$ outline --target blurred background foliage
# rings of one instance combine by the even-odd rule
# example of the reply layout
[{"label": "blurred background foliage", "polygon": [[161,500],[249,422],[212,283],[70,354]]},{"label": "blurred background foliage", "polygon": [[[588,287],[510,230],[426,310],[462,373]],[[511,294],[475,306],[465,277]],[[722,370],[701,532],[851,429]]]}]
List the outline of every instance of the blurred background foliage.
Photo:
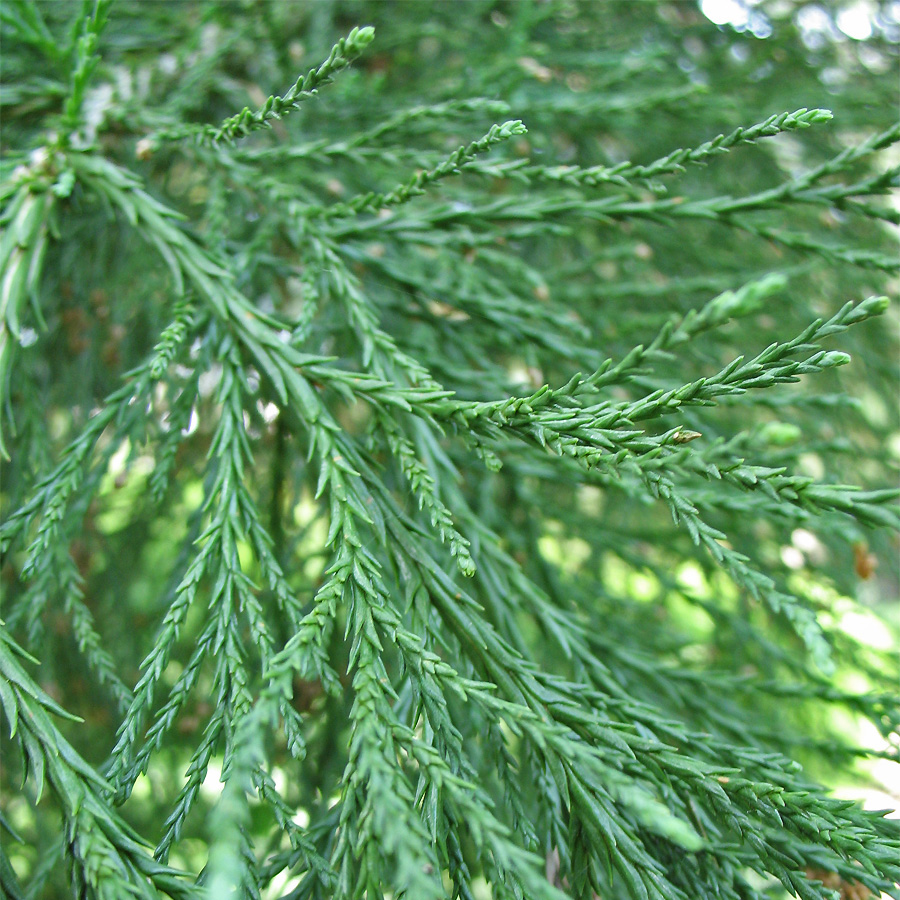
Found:
[{"label": "blurred background foliage", "polygon": [[[702,335],[655,368],[653,380],[612,388],[619,400],[702,377],[857,300],[897,290],[895,213],[888,202],[862,215],[855,201],[768,203],[730,216],[678,216],[678,204],[766,191],[896,124],[900,3],[715,2],[299,2],[119,1],[100,40],[101,62],[85,100],[81,141],[141,176],[151,194],[185,214],[188,230],[232,259],[239,288],[263,310],[292,318],[304,316],[302,241],[284,211],[388,190],[414,170],[428,169],[505,118],[521,118],[528,129],[377,229],[366,219],[338,219],[332,233],[388,333],[462,399],[485,399],[484,383],[519,396],[647,344],[670,317],[776,271],[787,280],[754,315]],[[656,705],[699,730],[797,758],[812,777],[857,796],[865,789],[894,804],[896,743],[898,543],[892,530],[866,530],[848,516],[815,517],[693,478],[708,521],[818,613],[834,647],[834,676],[815,672],[790,627],[747,598],[656,502],[627,483],[605,483],[513,448],[499,473],[488,472],[457,442],[440,447],[463,477],[447,491],[481,569],[474,591],[489,617],[502,615],[491,594],[516,595],[502,560],[512,557],[553,602],[584,617],[594,652],[628,696]],[[138,231],[78,188],[60,205],[37,299],[47,326],[27,324],[10,389],[17,430],[1,486],[4,515],[9,514],[126,373],[151,350],[171,316],[171,274]],[[216,423],[216,367],[198,365],[173,377],[198,378],[199,404],[183,409],[162,393],[154,410],[184,429],[162,504],[151,495],[156,452],[140,435],[104,456],[87,477],[100,482],[66,562],[124,685],[134,685],[199,526],[205,459]],[[894,309],[838,338],[854,363],[753,397],[753,406],[726,397],[714,412],[689,407],[661,424],[700,432],[713,460],[717,440],[751,463],[872,490],[896,485],[900,440],[897,402],[897,317]],[[40,686],[85,722],[60,727],[88,762],[103,769],[119,722],[116,689],[100,684],[80,654],[77,608],[52,585],[20,605],[19,555],[3,566],[4,617],[21,643],[41,658]],[[246,473],[295,593],[306,604],[324,577],[328,512],[314,501],[315,479],[263,396],[246,417],[257,465]],[[517,179],[517,165],[592,167],[653,160],[797,107],[831,109],[833,121],[745,147],[624,191],[618,207],[584,211],[592,190],[559,190],[551,204]],[[69,60],[22,40],[5,18],[0,101],[4,179],[48,141],[66,95]],[[287,88],[354,25],[376,27],[370,50],[302,110],[226,150],[157,137],[188,123],[214,123]],[[348,699],[326,696],[318,683],[296,681],[294,703],[308,717],[308,761],[280,785],[302,824],[328,808],[346,759]],[[210,710],[208,672],[122,811],[139,833],[157,841]],[[58,830],[53,804],[19,792],[17,762],[4,764],[2,814],[23,840],[5,842],[22,883],[32,879]],[[207,814],[219,791],[215,759],[170,862],[197,872],[208,853]],[[353,359],[354,339],[340,310],[315,309],[308,351]],[[578,663],[563,657],[522,608],[515,622],[529,655],[547,670],[578,679]],[[163,682],[174,684],[204,623],[203,603],[191,612]],[[60,49],[81,4],[48,1],[37,6]],[[859,159],[840,174],[844,182],[868,179],[898,162],[896,145]],[[350,434],[365,435],[372,412],[348,402],[336,414]],[[47,871],[43,897],[66,896],[64,870]],[[260,805],[249,827],[263,844],[271,823]],[[338,672],[347,653],[337,629],[331,650]],[[385,482],[404,496],[388,465]],[[239,547],[251,574],[254,555]]]}]

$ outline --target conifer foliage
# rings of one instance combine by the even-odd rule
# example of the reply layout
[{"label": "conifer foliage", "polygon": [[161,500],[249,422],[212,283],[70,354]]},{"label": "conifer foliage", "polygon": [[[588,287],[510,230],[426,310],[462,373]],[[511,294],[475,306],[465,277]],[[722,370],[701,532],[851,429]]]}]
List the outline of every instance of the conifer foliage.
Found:
[{"label": "conifer foliage", "polygon": [[0,697],[5,721],[0,880],[6,897],[167,898],[631,898],[637,900],[899,897],[898,823],[830,792],[869,759],[897,760],[897,663],[877,614],[896,589],[896,348],[887,293],[897,274],[895,69],[897,24],[885,6],[852,41],[822,7],[789,1],[752,14],[756,35],[714,26],[691,3],[471,2],[3,2],[1,331],[3,489]]}]

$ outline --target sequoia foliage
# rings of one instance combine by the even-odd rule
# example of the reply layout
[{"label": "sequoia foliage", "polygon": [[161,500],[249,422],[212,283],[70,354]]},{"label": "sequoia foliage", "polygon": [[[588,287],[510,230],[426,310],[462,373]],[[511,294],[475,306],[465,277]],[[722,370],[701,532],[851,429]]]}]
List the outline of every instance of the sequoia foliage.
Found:
[{"label": "sequoia foliage", "polygon": [[659,900],[900,897],[898,823],[830,791],[899,754],[895,630],[897,526],[896,330],[886,293],[897,286],[897,228],[896,3],[853,22],[797,0],[747,9],[744,31],[712,25],[693,4],[617,2],[139,2],[3,2],[0,314],[3,486],[0,700],[5,718],[0,884],[9,898],[555,898]]}]

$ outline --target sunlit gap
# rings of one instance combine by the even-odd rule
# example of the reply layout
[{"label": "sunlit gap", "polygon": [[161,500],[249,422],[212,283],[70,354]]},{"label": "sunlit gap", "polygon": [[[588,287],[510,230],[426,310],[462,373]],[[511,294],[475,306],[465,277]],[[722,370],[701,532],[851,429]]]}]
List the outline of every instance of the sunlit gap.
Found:
[{"label": "sunlit gap", "polygon": [[[796,4],[794,19],[807,45],[821,45],[826,39],[839,40],[847,38],[862,41],[869,39],[876,30],[883,30],[900,19],[900,3],[889,4],[879,14],[879,6],[872,0],[853,0],[835,11],[817,3]],[[773,28],[769,18],[760,8],[763,0],[699,0],[700,11],[715,25],[728,25],[738,32],[750,32],[761,40],[772,35]],[[891,21],[879,22],[879,18],[885,18]]]}]

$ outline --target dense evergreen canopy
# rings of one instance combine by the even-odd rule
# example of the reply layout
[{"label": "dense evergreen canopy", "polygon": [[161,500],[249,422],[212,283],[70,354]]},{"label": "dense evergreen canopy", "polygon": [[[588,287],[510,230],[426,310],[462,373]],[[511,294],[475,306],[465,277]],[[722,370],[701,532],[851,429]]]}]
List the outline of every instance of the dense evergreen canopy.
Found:
[{"label": "dense evergreen canopy", "polygon": [[873,760],[897,761],[898,434],[896,313],[884,296],[897,288],[897,4],[851,3],[832,9],[795,0],[731,9],[736,26],[716,26],[689,2],[388,2],[3,0],[0,292],[3,487],[0,701],[4,712],[1,886],[9,898],[470,898],[682,900],[899,896],[898,823],[830,791],[871,777]]}]

